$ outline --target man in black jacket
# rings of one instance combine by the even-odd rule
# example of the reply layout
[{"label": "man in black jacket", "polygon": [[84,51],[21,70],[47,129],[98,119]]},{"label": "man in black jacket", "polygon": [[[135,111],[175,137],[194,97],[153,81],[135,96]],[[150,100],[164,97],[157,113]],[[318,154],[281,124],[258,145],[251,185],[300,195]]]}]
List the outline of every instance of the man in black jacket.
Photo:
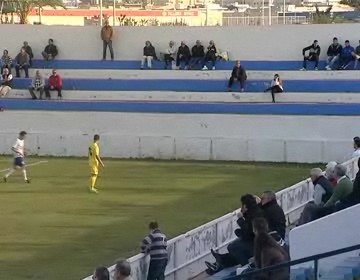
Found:
[{"label": "man in black jacket", "polygon": [[176,62],[176,66],[181,68],[183,68],[179,66],[182,64],[183,66],[183,64],[185,65],[184,69],[187,70],[191,56],[190,50],[189,48],[183,40],[181,43],[181,44],[178,49]]},{"label": "man in black jacket", "polygon": [[[313,44],[303,49],[302,52],[304,59],[303,64],[303,68],[300,70],[306,70],[307,66],[307,61],[315,61],[315,70],[318,70],[318,66],[320,53],[321,49],[319,45],[317,40],[314,40]],[[306,52],[309,51],[309,52],[307,55]]]},{"label": "man in black jacket", "polygon": [[58,54],[58,50],[56,46],[54,43],[53,39],[49,39],[48,44],[45,48],[42,54],[45,60],[54,60],[55,58]]},{"label": "man in black jacket", "polygon": [[191,68],[192,69],[196,68],[197,65],[200,65],[200,69],[201,68],[204,62],[205,52],[204,53],[204,48],[199,39],[198,41],[197,39],[196,43],[197,44],[193,46],[191,52],[192,55],[189,63]]},{"label": "man in black jacket", "polygon": [[237,60],[235,65],[232,71],[232,73],[228,83],[228,91],[231,92],[233,83],[237,81],[240,82],[240,91],[243,92],[244,92],[245,82],[247,79],[246,71],[245,69],[241,64],[239,60]]},{"label": "man in black jacket", "polygon": [[335,63],[339,60],[342,49],[342,46],[338,43],[338,39],[335,37],[333,38],[333,42],[329,47],[327,53],[327,61],[326,70],[332,70]]},{"label": "man in black jacket", "polygon": [[281,237],[281,238],[285,239],[286,225],[286,220],[285,215],[283,209],[279,206],[277,202],[275,193],[271,191],[266,191],[262,194],[261,199],[262,208],[265,217],[268,222],[270,231],[276,231]]}]

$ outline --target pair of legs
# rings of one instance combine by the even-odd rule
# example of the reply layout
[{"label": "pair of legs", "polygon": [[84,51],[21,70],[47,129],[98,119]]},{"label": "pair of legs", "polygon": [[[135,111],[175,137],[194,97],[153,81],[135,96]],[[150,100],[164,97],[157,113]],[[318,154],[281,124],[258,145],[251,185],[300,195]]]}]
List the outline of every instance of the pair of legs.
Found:
[{"label": "pair of legs", "polygon": [[194,69],[198,67],[199,64],[200,66],[199,68],[203,67],[204,63],[204,58],[202,57],[192,57],[189,62],[189,64],[190,68]]},{"label": "pair of legs", "polygon": [[35,90],[35,88],[31,86],[27,89],[29,89],[30,94],[32,98],[33,99],[37,99],[37,98],[34,91],[39,91],[40,95],[39,94],[39,99],[43,99],[44,87],[36,88]]},{"label": "pair of legs", "polygon": [[211,64],[211,69],[215,69],[216,59],[215,53],[214,55],[207,54],[205,57],[203,65],[203,69],[207,69],[207,65],[206,65],[209,61]]},{"label": "pair of legs", "polygon": [[152,64],[153,56],[143,56],[141,63],[141,69],[143,69],[145,64],[145,62],[147,62],[147,66],[150,70],[152,68]]},{"label": "pair of legs", "polygon": [[23,69],[25,73],[25,77],[28,78],[29,78],[29,72],[28,74],[29,65],[25,64],[21,65],[17,64],[15,67],[16,71],[16,77],[20,78],[18,77],[20,77],[20,70]]},{"label": "pair of legs", "polygon": [[352,57],[340,57],[339,70],[345,70],[354,59],[354,57],[350,56]]},{"label": "pair of legs", "polygon": [[98,166],[91,166],[90,169],[90,191],[96,193],[98,192],[96,188],[96,184],[98,176]]},{"label": "pair of legs", "polygon": [[165,280],[165,271],[167,264],[168,260],[166,259],[163,259],[159,260],[151,260],[150,263],[147,279],[148,280]]},{"label": "pair of legs", "polygon": [[103,40],[103,60],[106,60],[107,47],[108,47],[110,52],[111,60],[114,60],[114,54],[112,44],[112,40],[107,41]]},{"label": "pair of legs", "polygon": [[165,54],[164,57],[165,65],[165,69],[168,69],[169,64],[171,66],[174,60],[174,58],[169,54]]},{"label": "pair of legs", "polygon": [[53,60],[56,58],[51,54],[49,54],[44,51],[43,50],[42,55],[45,61],[46,60],[47,61]]},{"label": "pair of legs", "polygon": [[242,92],[244,91],[245,83],[245,79],[238,79],[234,77],[230,77],[228,84],[228,90],[231,91],[232,91],[232,86],[234,82],[239,82],[240,84],[240,91]]},{"label": "pair of legs", "polygon": [[3,85],[4,86],[0,86],[0,98],[3,97],[5,97],[9,92],[10,94],[11,88],[9,86]]},{"label": "pair of legs", "polygon": [[314,61],[315,63],[315,68],[317,71],[319,61],[319,57],[316,55],[312,55],[308,56],[304,56],[303,67],[303,69],[306,69],[307,67],[307,61]]},{"label": "pair of legs", "polygon": [[61,93],[62,88],[58,88],[56,87],[52,88],[49,86],[45,86],[44,91],[45,89],[46,98],[51,99],[50,91],[57,91],[58,93],[58,99],[62,99],[62,91]]},{"label": "pair of legs", "polygon": [[335,56],[328,56],[327,59],[327,64],[326,68],[327,70],[331,70],[335,68],[334,67],[335,63],[337,63],[339,59],[339,55]]},{"label": "pair of legs", "polygon": [[24,160],[22,157],[18,157],[14,159],[14,163],[13,167],[9,169],[9,171],[5,174],[4,178],[4,182],[7,182],[8,177],[14,173],[17,169],[20,169],[23,175],[24,179],[24,180],[26,183],[30,183],[30,181],[27,176],[26,167]]},{"label": "pair of legs", "polygon": [[272,98],[272,102],[275,103],[275,93],[279,93],[283,92],[283,90],[280,86],[276,85],[276,86],[269,87],[269,88],[264,91],[264,92],[271,91]]},{"label": "pair of legs", "polygon": [[179,57],[178,55],[176,62],[176,66],[178,67],[184,65],[184,69],[187,69],[189,65],[189,58],[185,57]]}]

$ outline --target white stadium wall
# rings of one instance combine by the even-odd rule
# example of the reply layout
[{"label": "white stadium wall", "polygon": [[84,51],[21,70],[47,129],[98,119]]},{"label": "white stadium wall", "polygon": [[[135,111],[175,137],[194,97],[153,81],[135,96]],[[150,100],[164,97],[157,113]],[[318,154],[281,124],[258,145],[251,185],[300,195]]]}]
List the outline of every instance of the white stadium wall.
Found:
[{"label": "white stadium wall", "polygon": [[28,144],[32,153],[42,155],[75,156],[86,156],[88,143],[96,132],[102,135],[101,147],[103,156],[112,157],[133,158],[180,159],[215,160],[264,161],[283,162],[326,162],[332,160],[343,161],[350,157],[352,149],[352,138],[359,133],[359,125],[360,117],[296,116],[240,115],[182,114],[155,114],[88,112],[11,111],[1,112],[0,133],[0,153],[8,153],[19,130],[29,130]]},{"label": "white stadium wall", "polygon": [[[175,40],[179,45],[181,40],[186,40],[191,46],[198,38],[207,44],[209,40],[214,40],[218,48],[229,51],[231,59],[256,60],[301,60],[301,51],[303,47],[310,44],[314,39],[318,39],[322,49],[321,57],[325,57],[327,48],[334,36],[338,37],[342,44],[348,38],[355,47],[359,41],[358,33],[360,24],[334,24],[332,25],[277,25],[269,27],[242,26],[230,27],[115,27],[114,47],[116,59],[125,60],[139,59],[142,55],[142,50],[145,40],[152,41],[157,51],[163,51],[167,46],[169,40]],[[0,42],[0,48],[7,48],[12,56],[16,55],[24,40],[28,40],[33,49],[35,58],[39,58],[48,38],[53,38],[58,46],[60,59],[92,59],[97,60],[101,58],[102,50],[102,44],[100,38],[100,27],[94,26],[79,27],[63,26],[2,25],[1,25],[0,26],[0,34],[7,34],[12,39]]]}]

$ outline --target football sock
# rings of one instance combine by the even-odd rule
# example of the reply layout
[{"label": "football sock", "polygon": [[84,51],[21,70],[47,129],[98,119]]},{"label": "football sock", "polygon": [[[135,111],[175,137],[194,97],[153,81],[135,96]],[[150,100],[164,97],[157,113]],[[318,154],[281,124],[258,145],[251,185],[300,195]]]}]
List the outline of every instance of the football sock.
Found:
[{"label": "football sock", "polygon": [[91,178],[91,189],[94,189],[96,184],[97,176],[96,175],[92,175]]},{"label": "football sock", "polygon": [[26,169],[22,169],[23,177],[24,175],[24,180],[27,181],[28,180],[27,175]]}]

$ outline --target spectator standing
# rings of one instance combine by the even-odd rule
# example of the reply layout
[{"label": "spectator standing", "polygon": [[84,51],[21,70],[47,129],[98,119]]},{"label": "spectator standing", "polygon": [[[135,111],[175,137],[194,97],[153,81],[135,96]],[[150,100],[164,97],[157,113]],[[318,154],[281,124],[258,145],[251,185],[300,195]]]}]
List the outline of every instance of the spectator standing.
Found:
[{"label": "spectator standing", "polygon": [[23,44],[23,49],[24,47],[26,52],[29,56],[29,65],[32,66],[32,60],[34,56],[33,53],[32,49],[29,45],[27,41],[24,41]]},{"label": "spectator standing", "polygon": [[20,78],[20,69],[23,69],[25,73],[25,77],[27,78],[29,77],[28,70],[30,66],[29,62],[30,58],[28,54],[26,52],[25,48],[21,48],[21,49],[20,53],[16,56],[15,61],[15,63],[16,77]]},{"label": "spectator standing", "polygon": [[29,91],[32,98],[33,99],[37,99],[36,95],[35,95],[34,91],[39,91],[39,99],[43,99],[44,88],[45,84],[44,80],[39,70],[37,70],[35,75],[33,79],[32,78],[32,83],[30,87],[29,86]]},{"label": "spectator standing", "polygon": [[205,56],[203,68],[201,69],[206,70],[208,70],[208,68],[206,64],[209,62],[211,62],[212,67],[210,68],[213,70],[215,70],[216,58],[217,48],[216,50],[215,44],[213,40],[212,39],[209,43],[209,46],[207,47],[207,51]]},{"label": "spectator standing", "polygon": [[9,69],[10,74],[11,72],[12,63],[12,59],[9,55],[8,50],[5,49],[3,52],[3,54],[1,58],[1,74],[3,74],[3,69],[5,68]]},{"label": "spectator standing", "polygon": [[267,191],[262,194],[261,199],[262,209],[264,213],[264,215],[268,223],[270,231],[275,231],[280,235],[282,239],[285,239],[286,225],[286,220],[285,215],[283,209],[279,206],[277,202],[275,193],[271,191]]},{"label": "spectator standing", "polygon": [[271,91],[272,98],[272,102],[275,103],[275,93],[279,93],[283,92],[283,83],[281,79],[280,78],[279,74],[275,74],[273,80],[272,79],[270,87],[265,90],[264,91],[264,92]]},{"label": "spectator standing", "polygon": [[48,84],[46,85],[44,89],[45,89],[46,97],[49,99],[51,99],[50,91],[57,91],[58,93],[58,99],[62,99],[62,87],[63,85],[61,76],[57,74],[57,73],[56,69],[53,69],[52,74],[49,78],[48,80]]},{"label": "spectator standing", "polygon": [[55,58],[58,54],[58,50],[56,46],[54,43],[53,39],[49,39],[48,41],[48,45],[47,45],[42,53],[43,58],[47,61],[52,60],[56,59]]},{"label": "spectator standing", "polygon": [[353,141],[354,140],[353,144],[354,150],[354,151],[352,155],[352,158],[360,157],[360,138],[358,137],[354,137]]},{"label": "spectator standing", "polygon": [[203,45],[202,45],[200,40],[197,40],[195,45],[192,48],[191,53],[192,55],[190,61],[190,67],[191,69],[195,69],[197,65],[201,65],[201,67],[203,66],[204,62],[204,58],[205,54]]},{"label": "spectator standing", "polygon": [[[321,49],[319,45],[318,44],[318,40],[314,40],[313,44],[303,49],[302,52],[304,58],[303,63],[303,68],[300,70],[306,70],[307,68],[307,61],[315,61],[315,70],[318,70],[319,57],[320,55]],[[306,52],[309,52],[307,56]]]},{"label": "spectator standing", "polygon": [[350,44],[349,40],[345,40],[345,45],[342,50],[340,56],[339,70],[345,70],[354,59],[355,53],[354,53],[355,51],[353,47]]},{"label": "spectator standing", "polygon": [[176,50],[174,41],[170,41],[169,43],[169,47],[165,50],[164,58],[165,64],[165,69],[168,69],[169,64],[172,70],[173,68],[173,62],[175,61],[176,57]]},{"label": "spectator standing", "polygon": [[238,82],[240,83],[240,91],[244,93],[245,83],[247,79],[247,76],[245,68],[242,66],[239,60],[237,60],[231,74],[231,76],[228,83],[228,91],[231,92],[233,83],[237,81]]},{"label": "spectator standing", "polygon": [[355,57],[355,60],[354,69],[357,69],[358,62],[360,61],[360,41],[359,39],[359,44],[356,48],[354,53]]},{"label": "spectator standing", "polygon": [[106,55],[107,47],[109,47],[110,54],[111,58],[111,60],[114,60],[114,54],[112,45],[113,33],[113,28],[109,25],[109,21],[107,20],[106,20],[104,25],[101,30],[101,38],[103,42],[103,60],[106,60]]},{"label": "spectator standing", "polygon": [[11,91],[12,87],[12,83],[13,77],[8,68],[4,68],[3,74],[2,75],[2,79],[0,89],[0,97],[4,97]]},{"label": "spectator standing", "polygon": [[[179,47],[177,52],[176,65],[179,69],[184,68],[186,70],[188,69],[189,63],[191,56],[190,50],[188,46],[186,45],[185,41],[182,41],[180,46]],[[186,65],[183,67],[182,66],[182,65]]]},{"label": "spectator standing", "polygon": [[115,267],[114,280],[131,280],[131,276],[130,278],[131,272],[131,267],[129,262],[125,260],[118,261]]},{"label": "spectator standing", "polygon": [[141,69],[144,69],[145,60],[147,63],[148,70],[152,68],[152,60],[157,59],[156,53],[154,48],[150,41],[146,41],[145,45],[143,49],[143,57],[141,63]]},{"label": "spectator standing", "polygon": [[158,223],[154,221],[149,224],[150,234],[143,239],[141,247],[141,252],[145,254],[150,254],[150,263],[147,280],[165,280],[165,271],[167,264],[168,260],[167,243],[167,239],[165,234],[161,232],[159,228]]},{"label": "spectator standing", "polygon": [[107,268],[105,267],[97,267],[95,271],[92,278],[94,280],[110,280],[110,274]]},{"label": "spectator standing", "polygon": [[333,39],[333,43],[328,47],[327,54],[327,64],[325,68],[327,70],[332,70],[334,67],[335,63],[339,60],[342,49],[342,47],[338,42],[338,40],[335,36]]}]

